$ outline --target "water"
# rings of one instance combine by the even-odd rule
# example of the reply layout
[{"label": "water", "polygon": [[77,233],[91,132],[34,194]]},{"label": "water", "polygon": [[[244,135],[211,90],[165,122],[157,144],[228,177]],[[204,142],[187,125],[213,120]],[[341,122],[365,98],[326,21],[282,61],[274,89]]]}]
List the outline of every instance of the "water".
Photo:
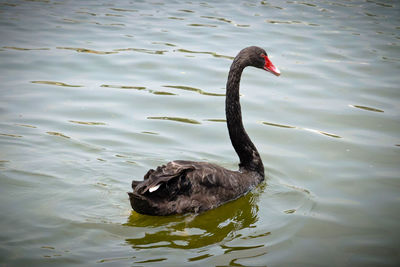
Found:
[{"label": "water", "polygon": [[[94,265],[105,266],[300,266],[397,266],[400,262],[399,196],[400,146],[399,129],[400,9],[397,1],[206,1],[22,1],[0,0],[0,224],[0,266]],[[208,161],[236,170],[238,160],[230,144],[224,120],[224,89],[230,63],[239,50],[250,45],[257,45],[266,49],[272,61],[283,72],[279,78],[257,69],[247,68],[242,78],[241,97],[245,126],[263,159],[267,175],[267,182],[241,199],[200,215],[161,217],[144,216],[131,211],[127,194],[132,178],[141,179],[148,169],[175,159]]]}]

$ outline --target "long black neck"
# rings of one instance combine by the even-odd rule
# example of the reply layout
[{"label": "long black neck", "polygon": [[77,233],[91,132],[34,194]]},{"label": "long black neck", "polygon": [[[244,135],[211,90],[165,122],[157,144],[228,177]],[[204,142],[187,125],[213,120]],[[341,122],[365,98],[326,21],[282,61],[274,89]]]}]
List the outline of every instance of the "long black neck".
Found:
[{"label": "long black neck", "polygon": [[226,89],[226,99],[225,106],[227,125],[231,141],[234,148],[240,159],[240,165],[239,163],[240,170],[244,169],[246,170],[258,172],[264,178],[264,167],[260,156],[256,148],[250,139],[243,126],[242,119],[239,93],[240,81],[243,70],[246,66],[241,60],[238,55],[233,62],[230,69]]}]

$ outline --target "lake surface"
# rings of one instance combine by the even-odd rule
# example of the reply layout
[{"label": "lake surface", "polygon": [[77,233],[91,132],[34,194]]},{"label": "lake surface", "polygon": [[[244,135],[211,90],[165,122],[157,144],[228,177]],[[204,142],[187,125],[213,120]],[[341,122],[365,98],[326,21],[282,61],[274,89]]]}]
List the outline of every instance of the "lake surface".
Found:
[{"label": "lake surface", "polygon": [[[22,1],[0,0],[0,266],[7,266],[300,266],[400,266],[400,4],[396,1],[90,1]],[[131,210],[127,194],[132,179],[142,179],[147,170],[175,159],[206,161],[237,170],[238,158],[231,146],[226,127],[224,111],[225,82],[232,59],[241,49],[255,44],[266,49],[272,61],[283,73],[279,78],[256,68],[247,68],[242,76],[241,99],[245,128],[260,152],[266,170],[267,180],[253,192],[240,199],[199,215],[156,217],[140,215]]]}]

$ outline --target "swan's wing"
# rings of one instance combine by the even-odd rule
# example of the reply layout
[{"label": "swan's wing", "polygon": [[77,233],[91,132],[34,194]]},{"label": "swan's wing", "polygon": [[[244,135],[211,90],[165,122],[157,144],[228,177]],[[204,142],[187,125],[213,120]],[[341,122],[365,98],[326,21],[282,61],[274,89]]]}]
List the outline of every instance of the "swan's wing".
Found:
[{"label": "swan's wing", "polygon": [[185,173],[185,178],[190,180],[193,186],[199,185],[207,188],[212,187],[227,187],[231,188],[231,180],[235,180],[234,175],[239,173],[237,173],[214,164],[205,162],[183,161],[174,161],[169,163],[168,163],[165,169],[166,170],[172,167],[176,172]]},{"label": "swan's wing", "polygon": [[133,188],[136,193],[143,194],[147,192],[151,193],[158,190],[162,184],[166,184],[170,181],[174,179],[179,179],[177,185],[178,189],[185,184],[185,174],[196,169],[191,162],[187,161],[173,161],[158,167],[154,170],[152,169],[148,171],[144,177],[144,181],[136,184]]},{"label": "swan's wing", "polygon": [[[207,190],[207,188],[211,188],[220,187],[228,190],[237,186],[235,177],[233,177],[239,173],[234,172],[213,164],[204,162],[184,161],[179,160],[170,162],[165,165],[160,166],[155,169],[156,170],[150,169],[144,177],[144,181],[139,183],[135,181],[132,187],[136,193],[143,195],[148,192],[150,193],[157,192],[161,185],[161,190],[166,188],[170,195],[172,195],[183,189],[187,190],[191,188],[197,191]],[[167,188],[162,186],[166,184]]]},{"label": "swan's wing", "polygon": [[228,170],[214,164],[204,162],[182,161],[173,161],[158,167],[154,170],[150,170],[145,176],[143,182],[133,182],[133,192],[129,194],[132,207],[138,212],[146,214],[161,215],[190,212],[197,212],[207,210],[218,206],[228,201],[235,199],[249,190],[256,180],[240,172]]}]

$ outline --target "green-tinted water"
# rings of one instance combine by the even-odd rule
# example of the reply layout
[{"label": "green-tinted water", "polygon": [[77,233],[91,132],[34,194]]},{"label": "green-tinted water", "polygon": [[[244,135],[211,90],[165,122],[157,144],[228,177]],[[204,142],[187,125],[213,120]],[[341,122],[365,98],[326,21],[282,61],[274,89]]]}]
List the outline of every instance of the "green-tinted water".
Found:
[{"label": "green-tinted water", "polygon": [[[397,266],[400,262],[399,196],[400,136],[399,74],[400,66],[400,9],[398,1],[209,1],[22,1],[0,0],[0,257],[0,266],[92,265],[111,266],[227,266]],[[133,178],[140,179],[148,169],[175,159],[208,161],[236,170],[238,160],[230,144],[224,119],[224,90],[228,69],[238,50],[250,45],[257,45],[266,49],[275,65],[283,72],[279,79],[261,70],[247,68],[242,79],[242,108],[246,128],[262,156],[268,177],[266,182],[254,192],[238,200],[198,216],[149,217],[132,212],[126,194]]]}]

